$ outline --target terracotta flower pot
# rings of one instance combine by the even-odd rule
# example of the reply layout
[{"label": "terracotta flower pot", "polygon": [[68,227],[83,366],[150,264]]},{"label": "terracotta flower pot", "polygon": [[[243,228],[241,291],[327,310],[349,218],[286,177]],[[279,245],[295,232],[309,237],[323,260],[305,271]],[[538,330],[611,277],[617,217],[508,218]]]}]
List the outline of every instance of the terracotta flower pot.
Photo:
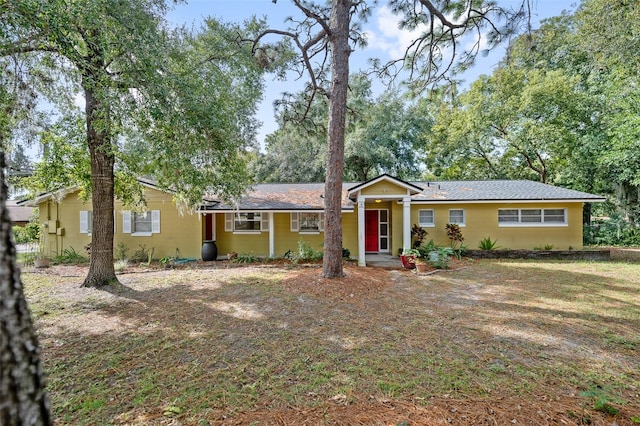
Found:
[{"label": "terracotta flower pot", "polygon": [[34,260],[34,267],[39,268],[45,268],[49,267],[50,261],[48,258],[44,257],[40,257],[35,259]]},{"label": "terracotta flower pot", "polygon": [[426,263],[422,262],[419,262],[415,264],[415,266],[417,270],[417,272],[427,272],[428,266]]}]

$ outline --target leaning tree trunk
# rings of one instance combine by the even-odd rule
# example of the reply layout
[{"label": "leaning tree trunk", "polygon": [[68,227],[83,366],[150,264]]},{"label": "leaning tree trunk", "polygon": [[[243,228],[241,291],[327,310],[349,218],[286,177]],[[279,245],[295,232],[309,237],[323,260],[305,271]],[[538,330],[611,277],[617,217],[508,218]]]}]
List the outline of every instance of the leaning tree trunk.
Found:
[{"label": "leaning tree trunk", "polygon": [[98,97],[90,85],[93,78],[88,78],[89,83],[85,87],[87,139],[91,162],[92,202],[93,213],[91,249],[89,272],[82,286],[100,288],[117,282],[113,259],[114,209],[114,159],[109,130],[109,114],[108,107],[104,101]]},{"label": "leaning tree trunk", "polygon": [[351,51],[349,44],[349,15],[351,0],[333,0],[332,12],[329,24],[329,39],[331,54],[331,70],[332,84],[329,102],[328,137],[328,156],[325,186],[325,217],[326,223],[324,241],[323,276],[329,278],[344,277],[342,262],[342,186],[344,167],[344,154],[345,124],[349,68],[349,58]]},{"label": "leaning tree trunk", "polygon": [[25,298],[19,272],[16,263],[16,252],[11,236],[11,224],[6,206],[7,188],[4,177],[5,163],[4,151],[0,151],[0,322],[0,425],[8,426],[19,425],[51,425],[48,401],[44,388],[44,379],[39,346]]}]

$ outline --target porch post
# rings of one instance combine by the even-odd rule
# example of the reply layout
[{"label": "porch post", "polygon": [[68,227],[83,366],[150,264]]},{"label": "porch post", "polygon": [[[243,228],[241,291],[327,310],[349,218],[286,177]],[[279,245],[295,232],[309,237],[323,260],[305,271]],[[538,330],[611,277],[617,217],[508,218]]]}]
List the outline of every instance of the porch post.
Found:
[{"label": "porch post", "polygon": [[411,248],[411,202],[411,197],[404,197],[403,200],[403,250],[407,250]]},{"label": "porch post", "polygon": [[357,204],[358,212],[358,266],[366,267],[365,250],[365,198],[361,196],[358,196]]},{"label": "porch post", "polygon": [[274,225],[274,213],[270,211],[269,216],[269,226],[268,224],[269,232],[269,255],[271,258],[275,257],[275,246]]},{"label": "porch post", "polygon": [[216,241],[216,221],[217,215],[216,213],[212,213],[212,240]]}]

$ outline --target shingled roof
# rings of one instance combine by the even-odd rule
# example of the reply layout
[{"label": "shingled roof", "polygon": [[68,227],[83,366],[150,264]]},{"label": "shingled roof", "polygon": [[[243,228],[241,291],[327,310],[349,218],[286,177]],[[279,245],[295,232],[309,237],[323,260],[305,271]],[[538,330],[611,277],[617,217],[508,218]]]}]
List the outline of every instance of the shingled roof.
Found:
[{"label": "shingled roof", "polygon": [[554,186],[538,182],[523,180],[488,180],[486,181],[446,181],[424,182],[413,182],[414,185],[422,187],[423,192],[412,197],[413,201],[449,202],[454,201],[550,201],[554,200],[565,201],[599,202],[604,201],[604,197],[579,191]]},{"label": "shingled roof", "polygon": [[[324,210],[324,191],[325,187],[324,183],[274,183],[272,184],[257,184],[250,188],[247,194],[235,205],[229,204],[221,201],[212,205],[205,207],[205,210],[270,210],[274,211],[281,210]],[[342,210],[354,210],[354,203],[347,198],[347,194],[348,188],[354,185],[353,183],[343,183],[342,198]]]},{"label": "shingled roof", "polygon": [[[549,201],[600,202],[605,201],[605,197],[527,180],[446,181],[414,182],[401,181],[389,175],[383,175],[365,182],[344,182],[342,186],[342,210],[354,211],[355,195],[359,189],[368,184],[374,184],[380,180],[388,179],[410,189],[412,202],[421,203],[454,202]],[[233,211],[237,210],[252,211],[288,211],[299,210],[324,211],[324,183],[273,183],[271,184],[257,184],[250,188],[245,196],[235,204],[226,203],[213,195],[205,196],[201,207],[202,211]],[[76,187],[41,194],[34,199],[17,202],[18,206],[35,206],[50,198],[62,198]],[[160,190],[153,181],[139,178],[140,183],[148,187]]]},{"label": "shingled roof", "polygon": [[[552,201],[597,202],[604,201],[605,197],[527,180],[489,180],[487,181],[451,181],[407,182],[405,183],[422,191],[411,196],[413,202],[469,202],[532,201]],[[269,210],[273,211],[306,210],[324,210],[324,183],[274,183],[254,185],[244,197],[235,205],[217,201],[205,207],[204,210],[230,211],[235,210]],[[342,210],[354,210],[354,201],[348,198],[350,193],[363,185],[359,182],[344,182],[342,194]]]}]

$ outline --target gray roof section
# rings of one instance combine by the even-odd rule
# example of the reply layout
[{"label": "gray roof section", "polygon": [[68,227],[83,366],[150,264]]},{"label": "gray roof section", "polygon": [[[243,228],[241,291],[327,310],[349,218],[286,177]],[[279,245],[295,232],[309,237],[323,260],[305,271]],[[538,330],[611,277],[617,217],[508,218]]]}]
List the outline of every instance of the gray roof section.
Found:
[{"label": "gray roof section", "polygon": [[446,181],[424,182],[413,182],[418,186],[424,188],[423,192],[412,197],[413,201],[432,201],[436,202],[459,201],[547,201],[552,200],[567,201],[571,200],[578,201],[605,201],[604,197],[579,191],[559,187],[537,182],[525,180],[488,180],[486,181]]},{"label": "gray roof section", "polygon": [[[242,199],[235,205],[229,204],[221,201],[216,204],[209,206],[203,210],[318,210],[324,210],[325,206],[324,201],[324,183],[275,183],[271,184],[255,184]],[[343,183],[342,198],[342,210],[353,210],[354,206],[353,202],[347,198],[347,189],[355,184],[352,183]]]},{"label": "gray roof section", "polygon": [[[423,189],[421,193],[411,196],[414,202],[437,202],[518,201],[604,201],[605,197],[527,180],[492,180],[490,181],[456,181],[410,182],[410,184]],[[257,184],[235,205],[216,201],[202,210],[324,210],[324,183],[275,183],[273,184]],[[342,194],[342,210],[353,210],[354,202],[348,198],[349,189],[360,187],[361,182],[344,182]]]},{"label": "gray roof section", "polygon": [[29,222],[31,217],[34,212],[34,207],[26,207],[18,204],[18,201],[14,200],[7,200],[6,204],[9,215],[12,222]]}]

